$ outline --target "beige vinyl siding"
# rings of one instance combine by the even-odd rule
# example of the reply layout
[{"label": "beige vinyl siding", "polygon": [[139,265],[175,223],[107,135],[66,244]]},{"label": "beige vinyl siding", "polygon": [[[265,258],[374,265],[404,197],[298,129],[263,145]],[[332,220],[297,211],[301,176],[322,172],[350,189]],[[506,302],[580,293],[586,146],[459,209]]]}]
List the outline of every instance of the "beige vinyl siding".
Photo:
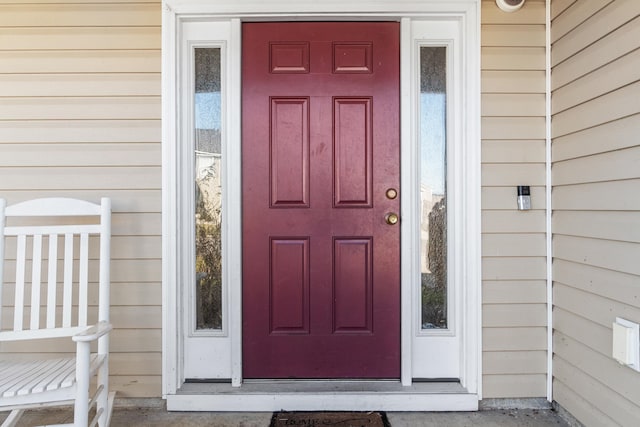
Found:
[{"label": "beige vinyl siding", "polygon": [[640,4],[637,0],[554,1],[552,5],[552,141],[554,322],[554,399],[586,425],[637,425],[640,415],[640,374],[617,363],[612,357],[612,324],[617,316],[640,323],[640,141],[637,136],[640,125]]},{"label": "beige vinyl siding", "polygon": [[[545,118],[545,1],[529,0],[518,13],[503,13],[492,0],[482,0],[482,68],[481,72],[482,98],[482,218],[483,322],[483,398],[515,398],[542,397],[546,395],[547,350],[546,325]],[[517,185],[530,185],[532,192],[532,210],[525,212],[517,211],[516,190]]]},{"label": "beige vinyl siding", "polygon": [[[110,1],[52,0],[17,1],[0,0],[0,196],[12,203],[36,197],[66,196],[98,201],[101,196],[112,197],[113,215],[111,317],[115,327],[111,342],[111,384],[120,397],[161,397],[161,117],[160,84],[161,5],[159,0]],[[57,353],[69,351],[65,345],[12,345],[3,346],[2,350],[17,358],[38,357],[38,352]]]}]

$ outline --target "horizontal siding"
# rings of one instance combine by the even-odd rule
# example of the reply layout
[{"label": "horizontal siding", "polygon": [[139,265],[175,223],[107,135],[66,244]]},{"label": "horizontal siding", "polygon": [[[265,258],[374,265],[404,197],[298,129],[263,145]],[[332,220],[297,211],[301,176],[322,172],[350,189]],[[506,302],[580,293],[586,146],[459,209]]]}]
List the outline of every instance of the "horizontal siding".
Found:
[{"label": "horizontal siding", "polygon": [[612,357],[612,324],[618,316],[640,323],[640,197],[640,143],[637,137],[640,118],[640,3],[634,0],[610,0],[597,2],[564,1],[552,22],[552,132],[553,231],[554,323],[554,398],[585,425],[636,425],[640,415],[640,374],[616,362]]},{"label": "horizontal siding", "polygon": [[[630,274],[604,269],[581,263],[557,259],[554,263],[554,278],[557,282],[572,286],[573,288],[606,298],[632,305],[636,307],[640,305],[640,296],[638,292],[638,280],[636,275]],[[615,282],[615,286],[610,285]]]},{"label": "horizontal siding", "polygon": [[483,280],[490,280],[494,281],[499,280],[544,280],[546,276],[545,271],[546,262],[544,257],[523,257],[505,256],[503,257],[485,257],[483,260],[483,272],[482,274]]},{"label": "horizontal siding", "polygon": [[553,244],[553,250],[556,257],[564,260],[576,262],[629,274],[640,275],[640,263],[636,262],[640,259],[640,246],[638,243],[570,236],[555,234]]},{"label": "horizontal siding", "polygon": [[546,327],[546,304],[529,304],[531,303],[521,304],[510,303],[508,304],[483,304],[483,325],[488,328],[491,327],[528,327],[533,326]]},{"label": "horizontal siding", "polygon": [[[481,89],[482,139],[482,195],[483,365],[483,397],[488,398],[543,397],[546,393],[546,302],[545,175],[545,1],[528,1],[518,13],[509,14],[501,11],[493,1],[483,0],[482,5]],[[517,212],[517,185],[530,185],[532,193],[532,211]]]},{"label": "horizontal siding", "polygon": [[546,304],[546,281],[542,280],[514,281],[491,281],[487,280],[483,282],[482,299],[484,304]]},{"label": "horizontal siding", "polygon": [[515,117],[507,116],[497,117],[483,116],[481,120],[482,129],[481,134],[483,140],[520,140],[545,139],[545,121],[544,117]]},{"label": "horizontal siding", "polygon": [[557,137],[576,132],[591,127],[614,121],[629,116],[635,115],[640,113],[640,82],[636,82],[628,86],[620,88],[588,102],[577,105],[554,115],[552,136]]},{"label": "horizontal siding", "polygon": [[[160,0],[146,1],[41,0],[16,2],[0,0],[0,196],[13,203],[37,197],[74,197],[95,201],[103,196],[112,197],[112,220],[111,317],[115,327],[111,340],[111,387],[122,397],[161,397],[161,123],[161,45],[161,4]],[[44,352],[56,354],[75,350],[68,342],[5,344],[2,350],[17,357]],[[5,303],[13,296],[10,284],[3,294]],[[11,277],[14,261],[8,261],[6,277]],[[90,301],[94,306],[98,297],[91,292]]]},{"label": "horizontal siding", "polygon": [[40,4],[35,11],[20,4],[0,4],[0,27],[98,27],[111,26],[114,22],[119,26],[142,26],[157,27],[160,16],[160,8],[154,3],[132,2],[128,4],[124,3],[115,8],[111,4],[89,3],[81,3],[71,4],[65,0],[55,4]]},{"label": "horizontal siding", "polygon": [[[554,288],[554,300],[557,306],[570,312],[581,316],[588,319],[592,322],[600,325],[609,329],[617,316],[640,322],[640,309],[632,305],[605,298],[599,295],[576,289],[568,285],[557,282]],[[611,353],[610,349],[607,354]]]},{"label": "horizontal siding", "polygon": [[545,33],[536,31],[539,24],[534,25],[514,24],[503,24],[493,25],[483,24],[482,28],[484,34],[482,40],[483,46],[488,47],[496,46],[501,47],[511,46],[512,47],[538,47],[545,44]]},{"label": "horizontal siding", "polygon": [[546,252],[546,239],[544,234],[538,233],[511,233],[507,234],[486,234],[482,236],[482,252],[484,256],[493,256],[536,257],[545,256]]},{"label": "horizontal siding", "polygon": [[554,17],[554,25],[551,31],[551,41],[555,42],[572,31],[573,29],[609,4],[615,0],[601,0],[597,1],[577,2],[574,6],[568,9],[560,16]]},{"label": "horizontal siding", "polygon": [[[62,190],[79,188],[83,189],[94,189],[98,190],[107,188],[117,190],[160,189],[161,171],[159,166],[139,167],[86,167],[79,166],[75,167],[50,167],[34,169],[29,175],[25,176],[22,168],[14,167],[0,169],[0,191],[5,190]],[[83,176],[82,180],[77,180],[79,176]]]},{"label": "horizontal siding", "polygon": [[[81,164],[85,167],[133,167],[156,166],[161,163],[161,153],[154,144],[138,143],[129,143],[125,145],[118,143],[83,143],[69,144],[61,143],[57,144],[27,143],[0,144],[0,167],[76,167]],[[122,155],[122,150],[126,148],[127,156]]]},{"label": "horizontal siding", "polygon": [[[640,126],[640,115],[637,114],[632,116],[626,117],[615,121],[581,130],[565,136],[555,138],[552,147],[552,156],[555,162],[627,148],[637,147],[637,137],[635,133]],[[606,146],[601,142],[607,140]]]},{"label": "horizontal siding", "polygon": [[22,143],[53,143],[57,144],[76,143],[155,143],[150,146],[157,151],[156,157],[160,155],[160,148],[157,143],[161,140],[161,128],[159,120],[73,120],[65,119],[64,121],[20,120],[11,121],[3,120],[0,127],[0,146],[7,143],[11,144]]},{"label": "horizontal siding", "polygon": [[143,120],[160,120],[161,110],[157,101],[159,97],[98,97],[93,98],[77,97],[34,97],[26,98],[4,97],[0,106],[0,117],[4,120],[94,120],[126,120],[133,116]]},{"label": "horizontal siding", "polygon": [[161,31],[159,27],[112,27],[66,27],[62,28],[38,27],[15,28],[11,27],[0,28],[0,50],[7,51],[54,50],[114,50],[125,49],[129,50],[146,49],[156,49],[160,44]]},{"label": "horizontal siding", "polygon": [[[631,20],[616,31],[610,33],[581,50],[575,52],[561,63],[556,65],[552,69],[552,87],[554,90],[564,86],[578,78],[591,72],[629,53],[637,48],[637,40],[640,39],[640,18],[636,18]],[[554,105],[557,101],[558,100],[554,100]]]},{"label": "horizontal siding", "polygon": [[577,390],[579,390],[582,398],[591,401],[599,401],[598,407],[605,408],[607,412],[614,422],[620,425],[632,426],[638,423],[637,415],[635,412],[635,405],[627,399],[607,393],[607,387],[597,380],[585,374],[560,357],[555,357],[554,362],[561,373],[557,377],[557,381],[573,386]]},{"label": "horizontal siding", "polygon": [[595,427],[616,425],[614,421],[601,411],[595,407],[588,401],[581,397],[581,391],[572,389],[557,379],[553,380],[554,399],[559,402],[562,402],[562,406],[573,415],[580,417],[582,424],[588,427]]},{"label": "horizontal siding", "polygon": [[[542,210],[533,210],[522,212],[513,210],[513,207],[511,211],[505,210],[484,210],[482,213],[482,229],[483,233],[530,233],[543,232],[545,225],[545,212]],[[517,192],[513,194],[514,200],[517,196]]]},{"label": "horizontal siding", "polygon": [[483,116],[488,117],[493,116],[502,117],[506,116],[515,117],[528,117],[543,116],[545,112],[545,98],[544,94],[526,94],[518,93],[514,94],[500,93],[486,93],[482,95],[481,101],[483,106]]},{"label": "horizontal siding", "polygon": [[520,373],[516,375],[483,375],[483,398],[503,398],[506,394],[516,398],[537,398],[546,394],[546,374],[524,374]]},{"label": "horizontal siding", "polygon": [[640,50],[636,50],[625,55],[616,60],[605,65],[577,79],[569,85],[564,86],[555,90],[555,94],[556,100],[553,104],[553,108],[552,113],[557,113],[601,96],[632,83],[636,81],[638,77],[637,64],[640,63]]},{"label": "horizontal siding", "polygon": [[82,73],[158,73],[160,68],[161,54],[159,49],[132,50],[129,46],[119,50],[94,50],[90,48],[82,50],[47,50],[43,49],[23,51],[12,50],[6,51],[0,51],[0,74],[50,74],[69,73],[73,74]]},{"label": "horizontal siding", "polygon": [[613,182],[603,182],[580,184],[575,184],[568,186],[555,186],[552,195],[552,204],[556,210],[581,210],[590,211],[594,210],[603,211],[640,211],[640,198],[631,196],[640,192],[640,179],[628,179],[628,180]]},{"label": "horizontal siding", "polygon": [[544,163],[546,154],[545,151],[545,140],[485,140],[482,145],[482,159],[488,163]]},{"label": "horizontal siding", "polygon": [[637,222],[638,218],[636,213],[632,211],[615,211],[611,212],[601,211],[563,211],[554,213],[552,221],[553,227],[562,230],[563,235],[588,237],[598,239],[616,240],[620,241],[640,243],[640,229]]},{"label": "horizontal siding", "polygon": [[562,13],[566,10],[574,3],[578,1],[579,0],[555,0],[551,2],[551,18],[554,19],[556,18]]},{"label": "horizontal siding", "polygon": [[102,97],[127,96],[160,96],[160,76],[156,73],[103,73],[83,74],[79,73],[59,74],[37,74],[0,74],[0,93],[8,97],[79,97],[98,96]]},{"label": "horizontal siding", "polygon": [[[546,327],[494,327],[483,329],[483,352],[489,352],[531,351],[546,351]],[[512,385],[517,388],[517,384]]]},{"label": "horizontal siding", "polygon": [[[559,381],[568,386],[583,399],[588,401],[600,412],[613,421],[606,425],[634,426],[640,415],[637,404],[640,400],[636,377],[629,375],[629,368],[623,366],[614,361],[609,357],[593,351],[588,347],[575,340],[571,337],[557,332],[554,341],[556,369],[560,372],[554,376]],[[585,419],[585,423],[589,425],[590,419],[585,417],[583,413],[572,412],[574,416]],[[581,386],[585,382],[589,382],[593,388],[585,391]],[[619,414],[614,410],[621,407],[625,409],[624,414]],[[612,383],[616,384],[615,388],[610,387]],[[596,389],[599,393],[595,393]]]},{"label": "horizontal siding", "polygon": [[545,51],[544,47],[481,47],[482,65],[482,69],[486,71],[488,70],[511,71],[539,71],[545,69]]},{"label": "horizontal siding", "polygon": [[[551,30],[553,48],[551,54],[552,67],[557,65],[579,51],[585,48],[615,30],[634,20],[640,13],[640,3],[635,0],[608,0],[593,2],[578,2],[557,19],[571,15],[572,10],[583,9],[580,17],[576,17],[570,22],[565,22],[571,27],[565,28],[554,19]],[[556,37],[555,34],[566,32],[562,37]],[[586,17],[586,19],[576,22],[577,20]]]},{"label": "horizontal siding", "polygon": [[640,169],[640,146],[636,146],[630,148],[602,153],[561,162],[554,163],[554,183],[557,185],[564,185],[632,179],[636,178]]},{"label": "horizontal siding", "polygon": [[529,163],[519,164],[515,163],[507,164],[492,164],[486,163],[482,165],[482,181],[484,186],[494,186],[501,185],[514,187],[523,184],[528,184],[532,186],[539,186],[545,184],[544,174],[545,166],[543,163]]},{"label": "horizontal siding", "polygon": [[544,81],[545,77],[544,71],[540,70],[526,71],[498,70],[483,70],[481,74],[482,82],[482,90],[486,93],[516,93],[520,94],[527,93],[539,94],[544,93],[545,87]]},{"label": "horizontal siding", "polygon": [[546,351],[512,351],[510,352],[489,352],[484,355],[484,373],[487,375],[504,375],[531,374],[535,375],[542,371],[546,371]]},{"label": "horizontal siding", "polygon": [[573,339],[587,345],[591,351],[595,351],[602,355],[608,356],[612,350],[610,350],[612,335],[610,326],[604,326],[594,322],[580,315],[556,306],[554,309],[554,327],[558,330],[562,330],[564,334],[573,337]]}]

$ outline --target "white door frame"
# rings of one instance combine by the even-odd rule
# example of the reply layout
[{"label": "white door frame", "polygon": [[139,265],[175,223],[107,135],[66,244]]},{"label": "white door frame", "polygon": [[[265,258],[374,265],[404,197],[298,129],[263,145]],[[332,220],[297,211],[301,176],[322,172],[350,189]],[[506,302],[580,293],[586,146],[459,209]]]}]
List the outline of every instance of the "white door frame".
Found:
[{"label": "white door frame", "polygon": [[[452,153],[457,167],[448,171],[455,210],[450,218],[456,231],[450,243],[454,263],[451,272],[458,286],[460,304],[457,311],[460,339],[460,382],[469,394],[481,398],[480,190],[480,91],[479,80],[480,0],[405,0],[393,1],[365,0],[323,0],[278,0],[266,2],[258,0],[164,0],[163,9],[162,79],[163,157],[163,397],[175,396],[184,381],[184,317],[180,301],[183,293],[185,253],[191,250],[184,238],[190,231],[178,207],[185,202],[182,189],[185,184],[180,177],[183,162],[178,143],[185,130],[180,125],[181,112],[179,108],[183,94],[179,90],[180,68],[178,54],[181,42],[180,27],[185,22],[225,22],[229,31],[224,45],[228,55],[225,66],[227,91],[223,126],[226,141],[240,141],[241,118],[240,93],[241,22],[255,20],[393,20],[401,21],[401,187],[403,191],[401,210],[402,303],[401,334],[402,349],[401,384],[411,386],[414,375],[414,349],[419,332],[415,316],[418,292],[414,278],[419,277],[418,203],[416,154],[417,146],[416,84],[415,57],[425,23],[457,22],[459,30],[458,51],[461,59],[453,79],[460,84],[454,96],[458,106],[448,130],[454,140]],[[226,222],[223,226],[223,254],[226,271],[228,324],[224,335],[229,347],[229,377],[236,388],[242,384],[241,309],[241,168],[240,143],[228,144],[223,178],[228,188],[224,201]]]}]

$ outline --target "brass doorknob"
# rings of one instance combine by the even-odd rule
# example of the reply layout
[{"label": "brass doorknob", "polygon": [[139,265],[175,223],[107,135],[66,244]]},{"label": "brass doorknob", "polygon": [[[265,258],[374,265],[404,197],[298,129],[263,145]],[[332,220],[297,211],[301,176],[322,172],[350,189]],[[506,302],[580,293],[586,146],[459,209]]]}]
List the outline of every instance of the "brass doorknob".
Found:
[{"label": "brass doorknob", "polygon": [[390,225],[394,225],[398,223],[399,222],[399,218],[397,214],[395,213],[388,213],[385,217],[385,219],[386,223]]}]

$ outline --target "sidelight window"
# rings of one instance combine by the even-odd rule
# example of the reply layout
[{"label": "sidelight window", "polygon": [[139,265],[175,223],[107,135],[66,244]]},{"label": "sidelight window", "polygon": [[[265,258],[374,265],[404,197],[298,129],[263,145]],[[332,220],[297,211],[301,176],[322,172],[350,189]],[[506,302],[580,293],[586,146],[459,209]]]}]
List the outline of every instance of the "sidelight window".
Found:
[{"label": "sidelight window", "polygon": [[421,46],[420,51],[420,90],[419,105],[420,175],[420,222],[421,310],[421,326],[423,330],[448,328],[447,251],[447,139],[446,128],[447,92],[446,88],[447,60],[447,48],[439,46]]},{"label": "sidelight window", "polygon": [[194,100],[194,129],[195,229],[195,324],[197,330],[222,330],[222,216],[223,212],[222,199],[221,75],[221,48],[194,48],[195,91]]}]

